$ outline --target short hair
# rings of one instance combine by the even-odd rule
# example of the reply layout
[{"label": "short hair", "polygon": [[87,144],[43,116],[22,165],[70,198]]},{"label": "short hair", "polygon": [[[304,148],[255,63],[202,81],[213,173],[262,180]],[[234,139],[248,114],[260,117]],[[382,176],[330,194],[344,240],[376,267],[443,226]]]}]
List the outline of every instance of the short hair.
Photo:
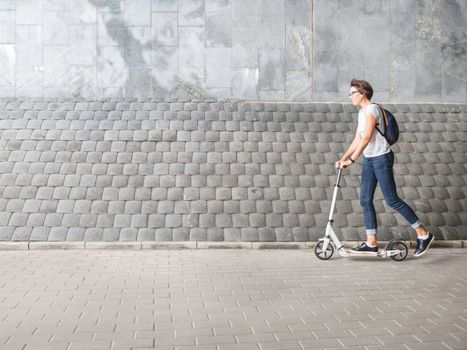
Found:
[{"label": "short hair", "polygon": [[365,96],[366,96],[370,101],[373,95],[373,89],[372,87],[367,81],[363,80],[352,79],[350,83],[350,86],[356,88],[358,92]]}]

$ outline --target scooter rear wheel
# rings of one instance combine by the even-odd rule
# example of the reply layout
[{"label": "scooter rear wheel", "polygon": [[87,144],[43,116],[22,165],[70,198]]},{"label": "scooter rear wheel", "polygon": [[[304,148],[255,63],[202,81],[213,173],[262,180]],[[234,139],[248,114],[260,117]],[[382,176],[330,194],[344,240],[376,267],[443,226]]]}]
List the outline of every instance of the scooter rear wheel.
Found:
[{"label": "scooter rear wheel", "polygon": [[322,260],[327,260],[332,257],[332,256],[334,252],[334,248],[332,244],[330,243],[329,243],[325,252],[323,249],[324,243],[323,241],[320,241],[315,245],[314,250],[315,256]]},{"label": "scooter rear wheel", "polygon": [[408,255],[408,249],[407,245],[403,242],[398,240],[394,241],[390,241],[387,246],[387,250],[400,250],[400,253],[396,255],[391,256],[391,260],[392,259],[396,261],[401,261],[405,259]]}]

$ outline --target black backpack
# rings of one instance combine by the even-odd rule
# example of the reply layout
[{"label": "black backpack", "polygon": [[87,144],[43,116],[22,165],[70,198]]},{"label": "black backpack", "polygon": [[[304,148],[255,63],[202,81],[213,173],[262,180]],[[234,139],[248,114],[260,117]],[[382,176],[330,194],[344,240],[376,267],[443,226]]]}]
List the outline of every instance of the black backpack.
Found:
[{"label": "black backpack", "polygon": [[384,125],[384,132],[382,132],[376,125],[376,128],[381,135],[386,139],[390,146],[396,143],[399,137],[399,129],[398,124],[395,117],[392,113],[387,110],[383,108],[378,104],[376,104],[380,109],[383,115]]}]

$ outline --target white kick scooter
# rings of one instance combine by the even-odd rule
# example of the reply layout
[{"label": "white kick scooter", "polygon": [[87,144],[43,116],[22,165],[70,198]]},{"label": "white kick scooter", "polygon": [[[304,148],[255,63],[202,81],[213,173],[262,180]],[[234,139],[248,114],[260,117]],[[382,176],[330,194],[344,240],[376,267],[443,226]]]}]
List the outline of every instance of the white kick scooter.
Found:
[{"label": "white kick scooter", "polygon": [[394,239],[388,242],[385,248],[377,252],[356,253],[351,250],[346,250],[342,245],[332,227],[333,222],[333,218],[340,181],[343,168],[338,169],[337,178],[332,199],[329,219],[326,227],[325,236],[319,240],[314,249],[315,255],[322,260],[327,260],[332,257],[334,250],[333,244],[342,257],[363,256],[375,256],[384,258],[389,257],[396,261],[402,261],[408,256],[408,249],[406,244],[402,240]]}]

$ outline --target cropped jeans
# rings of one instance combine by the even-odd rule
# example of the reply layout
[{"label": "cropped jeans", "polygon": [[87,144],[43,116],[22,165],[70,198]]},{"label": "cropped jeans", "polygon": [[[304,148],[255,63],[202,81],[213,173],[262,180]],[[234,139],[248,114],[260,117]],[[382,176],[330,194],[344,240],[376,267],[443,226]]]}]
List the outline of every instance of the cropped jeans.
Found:
[{"label": "cropped jeans", "polygon": [[387,204],[401,214],[412,227],[416,229],[420,226],[420,221],[410,206],[400,199],[398,195],[393,173],[394,155],[391,150],[389,153],[379,156],[368,158],[363,156],[363,162],[360,193],[360,203],[363,209],[364,219],[367,235],[376,234],[377,226],[376,214],[373,202],[375,192],[377,184],[380,186],[382,193]]}]

